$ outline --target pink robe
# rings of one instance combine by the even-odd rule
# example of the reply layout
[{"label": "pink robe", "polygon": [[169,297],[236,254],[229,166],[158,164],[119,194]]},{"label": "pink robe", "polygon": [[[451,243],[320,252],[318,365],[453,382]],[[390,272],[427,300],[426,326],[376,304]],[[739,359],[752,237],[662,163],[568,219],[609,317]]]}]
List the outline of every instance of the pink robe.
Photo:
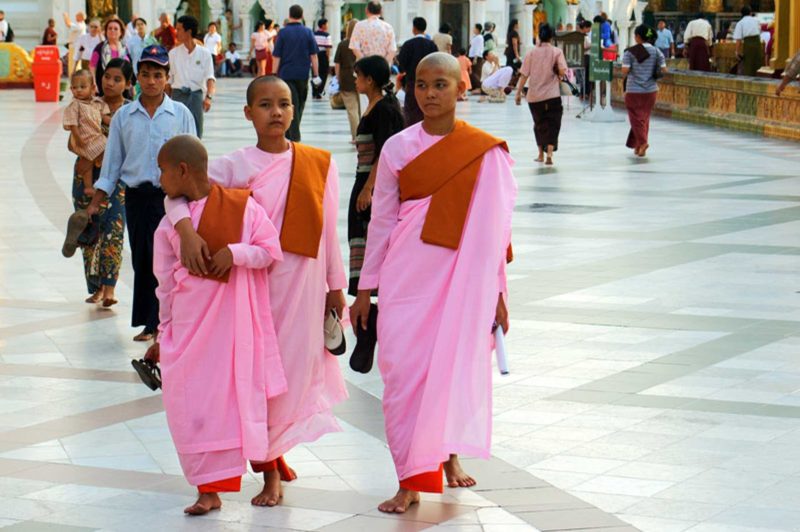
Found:
[{"label": "pink robe", "polygon": [[[286,252],[283,261],[269,267],[269,282],[272,313],[288,387],[287,393],[269,400],[269,436],[270,444],[267,460],[277,459],[299,443],[313,441],[327,433],[341,430],[332,412],[333,406],[347,398],[346,387],[336,358],[325,350],[323,331],[325,299],[328,291],[347,288],[347,279],[341,255],[337,230],[339,191],[338,171],[332,159],[327,178],[323,207],[324,221],[319,253],[316,260]],[[291,169],[292,151],[272,155],[255,147],[246,147],[210,162],[209,176],[222,186],[232,188],[251,188],[254,198],[265,210],[279,232],[282,226]],[[186,216],[186,208],[178,201],[167,200],[167,213],[173,224]]]},{"label": "pink robe", "polygon": [[428,135],[418,123],[391,138],[384,146],[378,168],[364,264],[358,289],[378,289],[378,363],[384,382],[383,406],[388,442],[400,480],[437,469],[453,452],[487,459],[490,455],[491,421],[491,353],[493,346],[492,328],[499,293],[506,291],[505,268],[506,250],[510,240],[512,214],[517,188],[511,169],[513,163],[507,153],[497,146],[484,155],[458,251],[424,243],[420,237],[431,198],[399,202],[398,174],[411,160],[443,137]]},{"label": "pink robe", "polygon": [[[154,272],[159,284],[156,292],[160,305],[159,341],[163,384],[163,399],[169,427],[186,477],[193,486],[243,475],[246,470],[246,460],[265,460],[268,452],[267,415],[267,398],[286,392],[287,388],[269,304],[270,296],[267,267],[282,256],[277,230],[253,199],[249,199],[245,210],[241,242],[229,245],[234,262],[228,283],[192,276],[180,263],[180,238],[166,216],[156,231],[154,239]],[[206,198],[187,204],[193,225],[197,227],[206,202]]]}]

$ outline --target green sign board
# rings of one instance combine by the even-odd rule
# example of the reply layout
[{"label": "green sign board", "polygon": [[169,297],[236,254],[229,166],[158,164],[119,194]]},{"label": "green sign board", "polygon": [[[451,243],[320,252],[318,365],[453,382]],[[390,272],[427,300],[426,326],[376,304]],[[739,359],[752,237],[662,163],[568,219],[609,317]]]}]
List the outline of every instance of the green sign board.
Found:
[{"label": "green sign board", "polygon": [[601,34],[601,23],[594,23],[592,29],[589,71],[589,77],[590,81],[611,81],[613,76],[613,62],[604,60],[602,55]]}]

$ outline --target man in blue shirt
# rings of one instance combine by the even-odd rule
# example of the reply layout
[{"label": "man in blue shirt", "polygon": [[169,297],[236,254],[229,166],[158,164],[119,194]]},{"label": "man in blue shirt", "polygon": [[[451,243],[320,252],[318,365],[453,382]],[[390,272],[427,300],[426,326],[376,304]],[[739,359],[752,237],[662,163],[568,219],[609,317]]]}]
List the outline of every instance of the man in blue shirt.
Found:
[{"label": "man in blue shirt", "polygon": [[659,20],[658,24],[657,35],[655,46],[661,51],[665,58],[669,58],[674,56],[675,46],[673,35],[670,29],[667,28],[665,20]]},{"label": "man in blue shirt", "polygon": [[309,70],[313,72],[313,80],[314,85],[320,85],[318,54],[319,50],[313,32],[302,24],[303,8],[298,5],[291,5],[289,12],[289,22],[280,31],[273,53],[273,67],[278,76],[289,85],[292,95],[292,102],[294,109],[294,114],[290,128],[287,131],[286,136],[290,141],[301,141],[300,124],[308,93]]},{"label": "man in blue shirt", "polygon": [[90,216],[97,214],[100,205],[113,191],[120,180],[126,185],[126,202],[125,207],[134,273],[132,327],[144,326],[144,330],[133,339],[137,341],[153,340],[158,324],[158,302],[155,295],[157,283],[152,270],[154,233],[164,214],[164,193],[160,187],[160,173],[156,157],[164,143],[176,135],[185,134],[196,135],[195,123],[191,113],[183,104],[173,101],[164,92],[167,83],[169,68],[167,51],[160,46],[154,45],[144,49],[138,64],[138,80],[142,91],[139,99],[122,107],[112,118],[100,177],[95,184],[95,193],[86,213]]}]

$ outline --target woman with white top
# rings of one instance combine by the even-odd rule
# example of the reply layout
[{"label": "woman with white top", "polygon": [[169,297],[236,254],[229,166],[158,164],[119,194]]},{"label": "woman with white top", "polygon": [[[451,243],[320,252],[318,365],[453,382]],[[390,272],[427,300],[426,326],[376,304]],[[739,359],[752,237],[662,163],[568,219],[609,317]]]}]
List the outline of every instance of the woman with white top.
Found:
[{"label": "woman with white top", "polygon": [[258,68],[258,76],[262,76],[272,72],[272,64],[271,57],[272,43],[274,36],[270,30],[272,25],[272,20],[259,21],[256,26],[256,30],[251,36],[251,44],[250,57],[254,53]]}]

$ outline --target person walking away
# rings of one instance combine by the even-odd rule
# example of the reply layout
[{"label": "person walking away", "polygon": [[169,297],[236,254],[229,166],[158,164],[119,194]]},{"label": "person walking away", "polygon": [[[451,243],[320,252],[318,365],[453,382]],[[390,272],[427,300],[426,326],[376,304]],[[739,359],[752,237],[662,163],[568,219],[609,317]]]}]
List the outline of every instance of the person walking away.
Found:
[{"label": "person walking away", "polygon": [[675,41],[671,30],[667,28],[666,21],[662,19],[658,23],[657,35],[655,45],[662,53],[666,58],[675,57]]},{"label": "person walking away", "polygon": [[654,32],[649,26],[642,24],[635,29],[635,39],[637,44],[627,50],[623,57],[623,65],[622,72],[626,79],[625,103],[631,127],[626,146],[632,149],[637,156],[644,157],[649,147],[648,139],[650,116],[656,103],[658,87],[656,80],[656,76],[667,71],[665,58],[661,52],[650,43]]},{"label": "person walking away", "polygon": [[126,187],[125,208],[134,274],[132,327],[144,326],[143,331],[134,337],[134,341],[148,341],[153,339],[158,325],[158,301],[155,293],[157,282],[153,274],[153,235],[164,214],[164,195],[159,183],[160,172],[156,160],[158,152],[166,141],[179,134],[195,134],[195,124],[190,112],[183,104],[173,101],[165,92],[169,68],[168,55],[164,47],[152,46],[144,50],[138,65],[138,79],[143,92],[137,100],[119,110],[112,119],[100,176],[95,185],[95,192],[86,210],[90,217],[99,212],[102,202],[113,193],[121,181]]},{"label": "person walking away", "polygon": [[690,70],[703,71],[711,71],[710,57],[711,57],[711,48],[713,41],[713,30],[711,25],[706,19],[701,16],[693,20],[688,23],[684,33],[685,53],[688,60]]},{"label": "person walking away", "polygon": [[[355,182],[351,192],[348,211],[348,239],[350,251],[349,268],[349,284],[348,293],[352,296],[356,296],[367,240],[367,228],[370,221],[372,197],[381,150],[388,139],[404,129],[404,119],[390,81],[390,67],[381,56],[368,56],[358,61],[355,66],[356,78],[356,86],[359,93],[367,96],[369,104],[358,126],[356,139],[357,163]],[[415,91],[413,83],[410,90]]]},{"label": "person walking away", "polygon": [[192,16],[181,16],[176,23],[176,29],[179,45],[169,51],[169,83],[170,93],[173,100],[184,104],[191,112],[195,122],[197,137],[202,138],[203,133],[204,113],[210,110],[216,89],[216,79],[214,75],[214,60],[207,48],[197,45],[195,40],[198,28],[198,21]]},{"label": "person walking away", "polygon": [[356,61],[354,53],[349,47],[349,41],[354,28],[358,21],[352,18],[348,23],[346,28],[345,37],[338,45],[334,58],[334,64],[335,74],[339,83],[340,92],[347,114],[350,127],[351,137],[351,141],[355,142],[356,132],[360,118],[360,101],[358,93],[356,92],[354,66]]},{"label": "person walking away", "polygon": [[464,90],[458,97],[458,101],[467,101],[469,92],[472,88],[471,81],[472,64],[467,55],[467,51],[462,47],[457,54],[457,59],[460,69],[461,81],[463,82]]},{"label": "person walking away", "polygon": [[493,32],[495,28],[495,23],[487,22],[484,26],[484,31],[483,35],[484,39],[484,51],[495,52],[493,51],[497,48],[497,44]]},{"label": "person walking away", "polygon": [[750,7],[746,5],[741,9],[742,19],[737,22],[734,31],[733,37],[735,41],[736,55],[740,62],[740,74],[747,76],[756,76],[759,70],[763,65],[764,49],[760,39],[761,29],[760,23]]},{"label": "person walking away", "polygon": [[414,36],[401,46],[398,56],[399,71],[403,75],[402,83],[405,93],[403,108],[406,127],[423,120],[423,114],[416,100],[414,87],[416,79],[416,70],[419,63],[425,56],[438,51],[437,45],[431,40],[425,37],[425,31],[427,27],[427,23],[423,17],[414,17],[412,24],[412,32]]},{"label": "person walking away", "polygon": [[516,73],[521,65],[520,46],[519,23],[517,19],[512,19],[509,24],[506,39],[506,46],[505,50],[506,66],[511,66]]},{"label": "person walking away", "polygon": [[81,36],[86,34],[87,26],[85,21],[86,17],[82,11],[78,11],[75,15],[75,23],[71,20],[68,13],[64,12],[63,15],[64,22],[68,30],[67,44],[68,52],[68,76],[70,77],[75,70],[76,64],[76,50],[78,42]]},{"label": "person walking away", "polygon": [[515,100],[517,105],[521,104],[524,86],[528,81],[528,91],[526,97],[534,125],[534,130],[538,152],[536,162],[544,162],[548,165],[553,165],[553,154],[558,148],[558,141],[563,113],[563,109],[560,91],[560,82],[567,69],[566,60],[561,49],[550,44],[555,33],[551,25],[545,24],[539,28],[539,44],[526,54],[520,72]]},{"label": "person walking away", "polygon": [[291,125],[286,132],[287,138],[297,142],[301,140],[300,126],[308,94],[309,76],[309,70],[313,73],[313,85],[320,85],[318,54],[319,50],[312,31],[302,24],[303,14],[303,8],[299,5],[292,5],[289,10],[289,22],[282,28],[273,53],[274,59],[273,68],[280,78],[290,87],[292,94],[292,103],[294,110]]},{"label": "person walking away", "polygon": [[384,57],[389,65],[392,65],[397,51],[395,32],[390,24],[381,19],[382,7],[379,1],[373,0],[366,5],[367,19],[358,22],[350,39],[350,47],[357,59],[371,55],[378,55]]},{"label": "person walking away", "polygon": [[433,37],[433,41],[436,45],[439,52],[451,54],[453,52],[452,47],[453,44],[452,29],[448,23],[445,23],[440,26],[439,31]]},{"label": "person walking away", "polygon": [[322,98],[330,70],[330,53],[332,46],[332,40],[328,30],[328,20],[322,17],[317,24],[317,29],[314,33],[317,46],[319,50],[318,54],[319,74],[321,81],[320,86],[312,86],[312,98],[318,100]]}]

